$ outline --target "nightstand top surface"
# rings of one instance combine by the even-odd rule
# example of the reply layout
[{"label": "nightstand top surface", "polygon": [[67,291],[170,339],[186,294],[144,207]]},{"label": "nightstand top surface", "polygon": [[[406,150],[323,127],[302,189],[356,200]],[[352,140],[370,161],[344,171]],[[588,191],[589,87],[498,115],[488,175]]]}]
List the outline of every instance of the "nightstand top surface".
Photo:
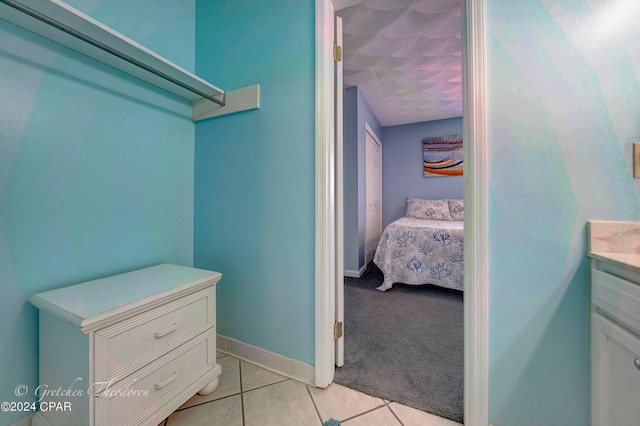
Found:
[{"label": "nightstand top surface", "polygon": [[195,291],[211,281],[215,284],[221,277],[220,273],[201,269],[169,264],[163,264],[155,266],[44,292],[33,295],[29,300],[35,306],[84,328],[96,322],[100,322],[142,305],[151,304],[191,290]]}]

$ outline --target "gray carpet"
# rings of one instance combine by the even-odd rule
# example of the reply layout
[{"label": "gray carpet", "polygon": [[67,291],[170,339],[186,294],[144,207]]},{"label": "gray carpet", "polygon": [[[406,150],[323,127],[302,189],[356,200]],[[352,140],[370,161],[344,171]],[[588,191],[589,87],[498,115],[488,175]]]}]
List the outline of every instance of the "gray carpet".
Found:
[{"label": "gray carpet", "polygon": [[336,369],[334,382],[371,395],[389,400],[459,422],[463,422],[463,381],[464,373],[463,292],[428,285],[416,286],[394,284],[393,288],[384,293],[374,289],[384,281],[381,271],[371,262],[366,273],[359,279],[345,278],[345,365]]}]

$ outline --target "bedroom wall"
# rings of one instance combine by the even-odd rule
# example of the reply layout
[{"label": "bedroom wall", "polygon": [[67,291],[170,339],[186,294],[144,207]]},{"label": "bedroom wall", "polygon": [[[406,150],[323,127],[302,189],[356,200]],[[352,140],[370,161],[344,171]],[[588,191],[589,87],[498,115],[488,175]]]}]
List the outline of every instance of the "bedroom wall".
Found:
[{"label": "bedroom wall", "polygon": [[196,67],[198,74],[229,90],[259,83],[262,91],[261,109],[203,121],[196,124],[195,202],[195,266],[221,271],[223,277],[218,287],[218,333],[308,364],[314,364],[315,358],[315,58],[315,9],[313,0],[294,2],[285,0],[207,1],[196,1]]},{"label": "bedroom wall", "polygon": [[[0,313],[0,401],[35,400],[33,392],[38,382],[38,337],[37,310],[26,300],[35,293],[163,262],[191,265],[193,260],[193,182],[194,126],[190,119],[190,105],[180,99],[10,24],[0,19],[0,203]],[[194,68],[194,1],[162,0],[152,9],[143,1],[78,1],[70,3],[98,19],[103,19],[128,35],[187,68]],[[29,413],[0,413],[0,425],[9,425]],[[31,398],[17,399],[14,391],[20,383],[29,386]]]},{"label": "bedroom wall", "polygon": [[382,137],[382,130],[378,121],[359,88],[354,86],[344,90],[344,108],[343,112],[344,122],[344,238],[345,270],[355,273],[365,266],[365,210],[365,123],[369,125],[380,141],[384,144]]},{"label": "bedroom wall", "polygon": [[489,260],[490,423],[497,425],[589,425],[590,388],[589,353],[589,263],[586,257],[585,221],[589,219],[638,220],[640,216],[640,181],[631,179],[632,143],[640,140],[640,20],[640,3],[632,0],[559,2],[536,0],[515,3],[508,0],[486,0],[488,116]]},{"label": "bedroom wall", "polygon": [[422,140],[428,137],[434,137],[458,134],[462,134],[462,117],[387,127],[382,127],[382,137],[384,141],[383,156],[383,227],[406,215],[406,197],[429,199],[463,199],[464,181],[463,176],[452,176],[432,178],[424,178],[422,166]]}]

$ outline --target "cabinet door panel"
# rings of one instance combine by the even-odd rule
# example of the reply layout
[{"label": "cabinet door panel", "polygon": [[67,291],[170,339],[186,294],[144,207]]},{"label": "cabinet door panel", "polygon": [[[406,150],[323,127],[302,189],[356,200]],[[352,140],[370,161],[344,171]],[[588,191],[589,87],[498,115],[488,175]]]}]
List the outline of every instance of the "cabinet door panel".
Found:
[{"label": "cabinet door panel", "polygon": [[592,325],[594,331],[593,336],[592,366],[593,382],[592,390],[593,394],[593,424],[605,426],[626,426],[636,425],[640,416],[640,345],[640,338],[606,318],[598,314],[594,314]]}]

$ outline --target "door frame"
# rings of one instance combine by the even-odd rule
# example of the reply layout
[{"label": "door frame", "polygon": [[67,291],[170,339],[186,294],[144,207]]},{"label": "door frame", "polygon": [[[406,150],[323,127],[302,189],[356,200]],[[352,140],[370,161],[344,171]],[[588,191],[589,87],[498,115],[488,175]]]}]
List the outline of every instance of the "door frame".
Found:
[{"label": "door frame", "polygon": [[335,348],[333,334],[333,329],[335,318],[336,245],[344,243],[336,240],[336,211],[335,198],[336,194],[335,155],[335,121],[334,89],[335,85],[333,51],[334,27],[334,9],[331,0],[315,0],[315,14],[316,18],[315,33],[315,96],[316,100],[315,117],[315,234],[315,386],[326,387],[333,381],[335,366]]},{"label": "door frame", "polygon": [[464,411],[465,425],[486,426],[489,421],[489,378],[488,363],[489,343],[488,339],[489,291],[488,268],[488,196],[487,173],[488,166],[486,80],[486,48],[485,11],[484,0],[462,0],[463,35],[463,140],[468,142],[464,144],[464,195],[465,205],[464,236],[465,240],[464,253],[465,260],[464,271],[465,276],[464,319]]},{"label": "door frame", "polygon": [[[463,0],[463,90],[464,108],[463,121],[465,168],[464,178],[465,220],[465,269],[464,328],[464,416],[466,425],[484,426],[488,424],[488,284],[487,173],[487,128],[486,124],[484,0]],[[316,162],[315,325],[315,384],[319,387],[326,387],[332,382],[335,369],[333,326],[335,314],[335,251],[337,242],[335,236],[335,158],[333,90],[334,85],[333,66],[333,6],[330,0],[315,0],[316,24],[316,112],[315,116],[316,136]]]}]

